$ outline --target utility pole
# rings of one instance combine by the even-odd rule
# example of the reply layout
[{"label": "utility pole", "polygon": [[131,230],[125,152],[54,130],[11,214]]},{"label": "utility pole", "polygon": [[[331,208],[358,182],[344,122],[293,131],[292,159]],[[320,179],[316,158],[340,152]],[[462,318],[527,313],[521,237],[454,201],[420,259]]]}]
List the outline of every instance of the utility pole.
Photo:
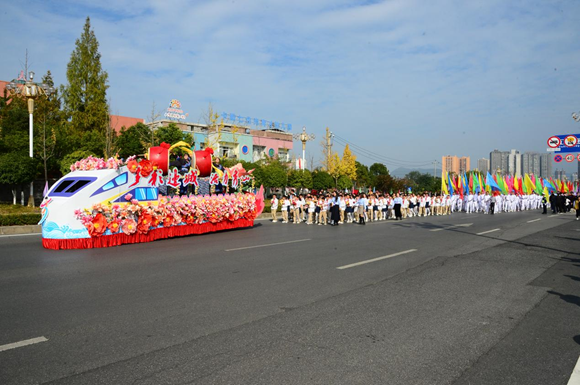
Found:
[{"label": "utility pole", "polygon": [[325,157],[326,159],[325,163],[326,171],[329,171],[331,162],[332,152],[332,141],[331,143],[332,136],[332,132],[328,129],[330,128],[326,127],[326,134],[325,138],[326,142],[324,146],[326,151]]}]

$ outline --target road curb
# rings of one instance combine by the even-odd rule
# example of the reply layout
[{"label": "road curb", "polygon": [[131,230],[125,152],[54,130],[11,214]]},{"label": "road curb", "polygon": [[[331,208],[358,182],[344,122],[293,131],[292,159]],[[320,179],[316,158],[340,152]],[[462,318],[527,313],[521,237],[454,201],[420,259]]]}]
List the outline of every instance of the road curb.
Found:
[{"label": "road curb", "polygon": [[21,226],[0,226],[0,235],[13,235],[26,234],[41,233],[41,225],[23,225]]}]

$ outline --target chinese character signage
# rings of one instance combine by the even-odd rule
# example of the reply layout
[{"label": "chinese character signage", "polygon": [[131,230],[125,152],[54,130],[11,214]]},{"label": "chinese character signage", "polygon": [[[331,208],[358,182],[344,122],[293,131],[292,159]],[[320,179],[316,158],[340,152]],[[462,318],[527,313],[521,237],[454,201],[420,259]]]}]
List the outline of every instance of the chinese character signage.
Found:
[{"label": "chinese character signage", "polygon": [[221,116],[224,120],[235,124],[239,124],[249,126],[263,127],[269,129],[277,129],[285,131],[289,131],[293,129],[291,124],[255,118],[241,116],[231,113],[222,113]]}]

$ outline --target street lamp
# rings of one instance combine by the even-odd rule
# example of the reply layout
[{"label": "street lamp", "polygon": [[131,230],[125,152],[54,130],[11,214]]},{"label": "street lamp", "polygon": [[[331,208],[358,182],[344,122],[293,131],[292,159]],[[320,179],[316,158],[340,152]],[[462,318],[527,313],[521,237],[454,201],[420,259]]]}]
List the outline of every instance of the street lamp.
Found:
[{"label": "street lamp", "polygon": [[[29,74],[29,79],[25,81],[21,80],[13,81],[6,85],[6,89],[13,94],[22,95],[27,98],[29,115],[29,156],[33,159],[33,122],[34,100],[43,94],[48,97],[55,92],[54,87],[44,84],[33,83],[34,76],[34,72],[30,71]],[[34,206],[33,188],[33,182],[30,183],[30,193],[28,205],[30,206]]]},{"label": "street lamp", "polygon": [[308,134],[306,133],[306,129],[304,126],[303,129],[302,133],[298,134],[294,134],[293,137],[296,140],[300,140],[302,143],[302,153],[303,151],[302,158],[302,165],[301,169],[304,170],[305,166],[306,159],[305,158],[305,150],[306,142],[315,139],[315,135],[313,134]]},{"label": "street lamp", "polygon": [[572,113],[572,117],[576,122],[580,122],[580,115],[579,115],[576,113]]}]

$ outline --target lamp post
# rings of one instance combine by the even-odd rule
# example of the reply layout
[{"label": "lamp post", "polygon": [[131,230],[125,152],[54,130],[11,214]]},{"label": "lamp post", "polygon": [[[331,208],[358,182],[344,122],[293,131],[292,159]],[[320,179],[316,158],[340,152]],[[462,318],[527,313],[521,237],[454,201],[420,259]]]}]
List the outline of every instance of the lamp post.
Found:
[{"label": "lamp post", "polygon": [[577,113],[572,113],[572,117],[576,122],[580,122],[580,115]]},{"label": "lamp post", "polygon": [[294,134],[293,137],[296,140],[300,140],[302,143],[302,165],[301,169],[304,170],[305,168],[305,150],[306,142],[315,139],[315,135],[313,134],[307,134],[306,129],[304,126],[303,129],[302,133],[298,134]]},{"label": "lamp post", "polygon": [[[30,158],[33,158],[33,122],[34,100],[43,94],[48,97],[55,91],[54,87],[44,84],[33,83],[34,76],[34,72],[30,71],[28,80],[21,80],[13,81],[6,85],[6,89],[13,94],[23,95],[27,99],[29,116],[29,154]],[[30,183],[30,193],[28,205],[34,207],[33,186],[33,182]]]}]

